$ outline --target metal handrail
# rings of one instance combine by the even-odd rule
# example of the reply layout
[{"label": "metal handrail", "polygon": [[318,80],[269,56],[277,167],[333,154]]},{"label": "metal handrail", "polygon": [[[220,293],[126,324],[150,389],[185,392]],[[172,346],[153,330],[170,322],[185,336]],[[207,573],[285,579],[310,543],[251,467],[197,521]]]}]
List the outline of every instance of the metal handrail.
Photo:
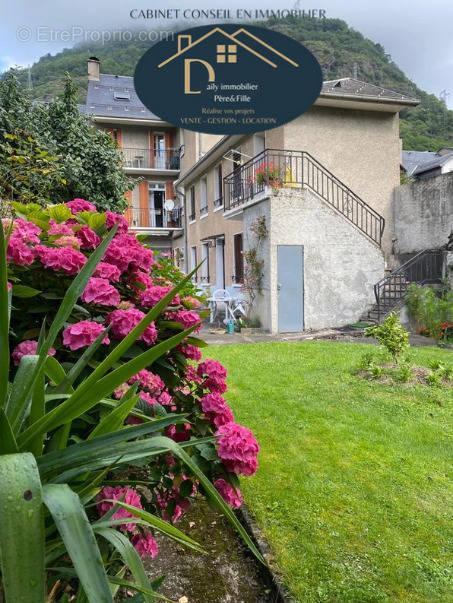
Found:
[{"label": "metal handrail", "polygon": [[225,211],[244,204],[264,190],[266,186],[297,188],[305,186],[309,188],[350,221],[370,239],[380,246],[385,226],[385,220],[380,214],[364,201],[309,153],[305,151],[272,149],[266,149],[235,169],[224,178],[224,193]]},{"label": "metal handrail", "polygon": [[441,283],[443,276],[444,257],[445,251],[441,249],[436,249],[432,250],[424,250],[418,253],[373,286],[377,307],[379,321],[383,312],[389,310],[394,307],[406,297],[408,293],[410,285],[413,283],[420,285]]}]

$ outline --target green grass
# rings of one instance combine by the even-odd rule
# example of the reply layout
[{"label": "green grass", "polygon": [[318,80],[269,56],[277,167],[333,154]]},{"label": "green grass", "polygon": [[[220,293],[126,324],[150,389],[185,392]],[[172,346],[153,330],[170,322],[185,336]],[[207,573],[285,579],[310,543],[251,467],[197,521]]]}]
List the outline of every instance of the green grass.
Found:
[{"label": "green grass", "polygon": [[[260,443],[259,470],[256,477],[241,479],[245,500],[271,545],[272,560],[296,601],[375,602],[382,601],[453,602],[453,392],[444,388],[389,386],[358,379],[354,374],[359,359],[370,346],[338,343],[309,342],[305,343],[279,343],[210,347],[207,354],[225,364],[229,371],[227,399],[235,412],[236,420],[252,429]],[[434,358],[453,364],[453,353],[433,348],[419,348],[411,350],[412,362],[426,366]]]}]

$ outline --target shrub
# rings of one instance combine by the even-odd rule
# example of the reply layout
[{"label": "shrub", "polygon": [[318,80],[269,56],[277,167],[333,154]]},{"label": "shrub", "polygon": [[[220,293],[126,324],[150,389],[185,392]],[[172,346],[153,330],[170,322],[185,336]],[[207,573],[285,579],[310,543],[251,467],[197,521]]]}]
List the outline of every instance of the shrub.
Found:
[{"label": "shrub", "polygon": [[406,383],[411,380],[412,375],[411,366],[408,364],[401,364],[398,369],[396,373],[396,377],[398,381],[405,383]]},{"label": "shrub", "polygon": [[[17,219],[3,221],[9,237],[5,254],[8,261],[8,294],[4,260],[0,261],[0,475],[4,484],[13,466],[19,469],[13,499],[21,513],[29,489],[35,498],[36,521],[29,524],[25,547],[20,536],[22,515],[15,516],[8,505],[10,490],[0,493],[0,508],[8,510],[9,526],[0,533],[4,583],[12,584],[6,600],[41,601],[32,588],[26,598],[22,581],[35,580],[39,591],[43,587],[44,549],[50,570],[47,579],[49,587],[61,581],[61,597],[66,586],[92,601],[107,600],[107,581],[122,585],[122,566],[126,562],[137,583],[134,588],[148,595],[152,588],[137,561],[140,555],[154,557],[157,551],[152,531],[156,528],[197,549],[197,545],[164,521],[175,522],[199,492],[209,496],[230,519],[259,558],[259,554],[227,505],[237,507],[241,499],[238,476],[256,472],[259,446],[248,429],[236,424],[224,397],[226,370],[214,360],[201,360],[202,341],[192,335],[200,328],[199,299],[190,281],[170,266],[168,258],[155,259],[151,250],[126,232],[127,226],[121,215],[99,213],[89,202],[79,199],[49,208],[14,203]],[[46,523],[46,542],[43,535],[42,500],[54,519]],[[11,364],[8,352],[8,313],[10,317]],[[33,489],[26,487],[34,474]],[[8,364],[11,386],[7,387]],[[22,555],[23,567],[17,567]]]},{"label": "shrub", "polygon": [[419,333],[425,335],[432,337],[439,342],[447,340],[453,336],[453,293],[450,289],[437,290],[427,286],[419,286],[415,284],[411,284],[407,300],[409,309],[411,314],[419,324]]},{"label": "shrub", "polygon": [[408,349],[409,345],[408,333],[405,330],[400,323],[396,314],[392,313],[388,316],[387,316],[381,325],[374,325],[365,329],[365,335],[368,337],[375,337],[384,347],[391,356],[394,361],[397,362],[402,353]]}]

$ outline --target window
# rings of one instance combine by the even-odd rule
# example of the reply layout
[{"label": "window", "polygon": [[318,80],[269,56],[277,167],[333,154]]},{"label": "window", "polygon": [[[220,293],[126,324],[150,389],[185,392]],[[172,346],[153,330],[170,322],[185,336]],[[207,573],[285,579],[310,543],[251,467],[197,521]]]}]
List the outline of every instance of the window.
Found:
[{"label": "window", "polygon": [[200,184],[201,193],[200,202],[200,216],[208,214],[207,186],[207,178],[206,176],[201,179]]},{"label": "window", "polygon": [[217,47],[217,63],[237,63],[237,44],[231,44],[225,45],[220,43]]},{"label": "window", "polygon": [[223,206],[223,197],[222,190],[223,186],[222,171],[222,164],[220,163],[215,167],[214,174],[214,191],[215,195],[214,206],[215,208],[219,208]]},{"label": "window", "polygon": [[233,276],[233,283],[242,283],[244,279],[244,269],[243,246],[243,237],[242,233],[234,235],[233,239],[234,253],[234,269],[235,273]]},{"label": "window", "polygon": [[[190,269],[191,271],[195,269],[197,265],[197,247],[193,245],[190,249],[190,256],[191,264]],[[195,283],[197,280],[197,273],[195,273],[192,278],[192,279]]]},{"label": "window", "polygon": [[204,283],[209,283],[210,278],[209,271],[209,243],[202,243],[202,258],[203,262],[201,268],[201,281]]},{"label": "window", "polygon": [[195,208],[195,186],[191,186],[190,191],[190,206],[189,217],[189,221],[194,221],[196,217]]}]

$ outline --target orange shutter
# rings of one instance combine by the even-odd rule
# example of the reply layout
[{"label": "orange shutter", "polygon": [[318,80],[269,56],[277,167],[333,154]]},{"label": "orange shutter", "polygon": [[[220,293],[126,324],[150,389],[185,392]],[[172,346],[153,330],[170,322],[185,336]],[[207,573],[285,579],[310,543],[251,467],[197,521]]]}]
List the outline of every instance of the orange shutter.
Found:
[{"label": "orange shutter", "polygon": [[173,182],[169,181],[165,184],[166,191],[165,189],[165,198],[168,199],[174,199],[174,194],[175,196]]},{"label": "orange shutter", "polygon": [[116,129],[116,141],[119,148],[122,148],[122,132],[119,128],[117,131]]},{"label": "orange shutter", "polygon": [[140,226],[145,227],[150,225],[149,218],[149,186],[147,181],[139,183],[139,196],[140,218]]},{"label": "orange shutter", "polygon": [[171,165],[171,161],[173,142],[173,133],[171,132],[166,132],[165,135],[165,164],[168,169]]},{"label": "orange shutter", "polygon": [[125,218],[130,226],[132,222],[132,191],[126,191],[125,195],[124,195],[127,202],[128,206],[125,211]]}]

